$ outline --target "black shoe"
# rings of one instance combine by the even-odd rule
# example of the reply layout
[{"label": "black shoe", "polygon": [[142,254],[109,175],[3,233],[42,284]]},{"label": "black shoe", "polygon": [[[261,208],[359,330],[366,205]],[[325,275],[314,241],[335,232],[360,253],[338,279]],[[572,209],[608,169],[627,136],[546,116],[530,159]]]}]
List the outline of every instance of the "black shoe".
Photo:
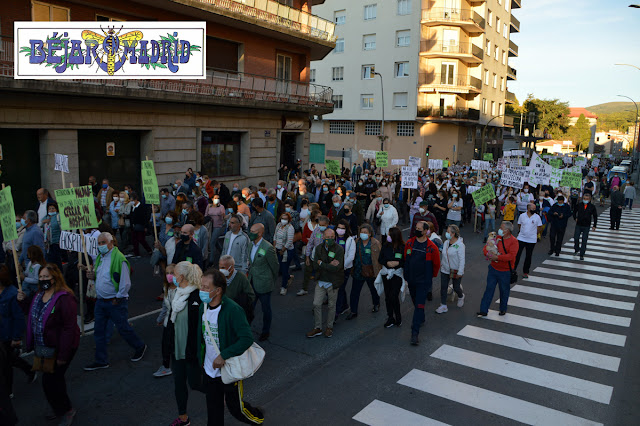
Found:
[{"label": "black shoe", "polygon": [[580,258],[581,262],[582,261],[584,260],[584,256],[581,255]]},{"label": "black shoe", "polygon": [[608,228],[611,230],[614,230],[614,228],[612,227]]},{"label": "black shoe", "polygon": [[432,292],[428,292],[427,295],[427,301],[432,301],[433,299],[433,297]]},{"label": "black shoe", "polygon": [[388,319],[384,325],[385,328],[389,328],[394,326],[395,324],[395,320],[391,318],[388,318]]},{"label": "black shoe", "polygon": [[259,341],[263,342],[264,341],[268,340],[270,336],[270,333],[266,332],[268,333],[261,333],[259,337]]},{"label": "black shoe", "polygon": [[400,327],[402,325],[402,321],[400,320],[401,321],[396,321],[395,324],[396,327]]},{"label": "black shoe", "polygon": [[379,310],[380,305],[378,304],[379,305],[374,305],[371,312],[373,313],[377,313]]},{"label": "black shoe", "polygon": [[346,320],[350,320],[354,319],[359,315],[356,313],[350,312],[346,319]]},{"label": "black shoe", "polygon": [[553,250],[549,250],[551,251],[548,251],[548,255],[552,255],[554,253]]},{"label": "black shoe", "polygon": [[481,312],[480,311],[476,313],[477,317],[486,317],[488,314],[489,313]]},{"label": "black shoe", "polygon": [[85,316],[84,323],[85,325],[89,324],[94,321],[94,317],[92,316],[87,316],[86,318]]},{"label": "black shoe", "polygon": [[412,334],[410,342],[410,344],[414,346],[418,346],[419,343],[418,334]]},{"label": "black shoe", "polygon": [[130,360],[133,362],[135,362],[140,361],[143,357],[147,349],[147,345],[145,344],[143,347],[135,351],[134,355],[132,356]]},{"label": "black shoe", "polygon": [[576,250],[574,253],[574,256],[578,256],[579,254],[578,250],[577,252]]},{"label": "black shoe", "polygon": [[110,367],[111,366],[107,363],[108,364],[103,364],[95,362],[93,363],[88,365],[84,367],[84,370],[87,371],[92,371],[100,369],[105,369]]},{"label": "black shoe", "polygon": [[560,253],[555,253],[555,256],[558,257],[559,257]]},{"label": "black shoe", "polygon": [[506,313],[506,311],[500,311],[499,314],[500,316],[504,316]]},{"label": "black shoe", "polygon": [[345,309],[341,310],[339,314],[337,315],[342,315],[350,312],[350,308],[347,306]]}]

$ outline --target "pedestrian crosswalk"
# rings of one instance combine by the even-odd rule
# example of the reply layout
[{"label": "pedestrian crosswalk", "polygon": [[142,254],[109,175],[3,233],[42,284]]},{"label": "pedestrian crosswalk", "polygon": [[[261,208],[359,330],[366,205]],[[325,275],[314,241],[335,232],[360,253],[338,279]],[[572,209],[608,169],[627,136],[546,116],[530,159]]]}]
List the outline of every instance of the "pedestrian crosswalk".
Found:
[{"label": "pedestrian crosswalk", "polygon": [[[413,369],[400,378],[395,385],[419,391],[423,400],[428,395],[439,398],[442,406],[472,409],[484,414],[494,424],[499,418],[528,424],[565,425],[604,425],[628,338],[631,333],[631,318],[637,301],[640,284],[640,211],[623,211],[620,230],[608,230],[609,209],[600,214],[599,229],[590,233],[584,262],[573,256],[573,238],[565,243],[560,256],[552,256],[530,272],[529,278],[521,279],[511,290],[508,313],[502,316],[492,309],[484,319],[476,319],[440,346],[430,357],[435,362],[427,364],[443,367],[427,371]],[[461,422],[447,410],[433,410],[429,417],[409,410],[401,402],[395,405],[376,399],[352,418],[367,425],[441,425]],[[496,386],[517,382],[517,386]]]}]

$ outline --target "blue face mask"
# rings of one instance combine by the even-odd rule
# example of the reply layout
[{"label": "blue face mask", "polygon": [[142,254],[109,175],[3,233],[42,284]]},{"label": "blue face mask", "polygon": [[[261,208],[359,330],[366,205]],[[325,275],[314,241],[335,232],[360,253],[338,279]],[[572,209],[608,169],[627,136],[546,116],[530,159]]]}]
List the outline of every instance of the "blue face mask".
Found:
[{"label": "blue face mask", "polygon": [[102,188],[107,189],[108,187],[108,185],[106,184],[102,184]]},{"label": "blue face mask", "polygon": [[228,208],[227,211],[230,215],[231,214],[234,212],[233,208]]},{"label": "blue face mask", "polygon": [[290,207],[286,207],[285,210],[286,212],[290,213],[291,212],[291,208]]},{"label": "blue face mask", "polygon": [[196,182],[196,187],[199,187],[200,185],[200,183],[198,182]]},{"label": "blue face mask", "polygon": [[333,203],[333,204],[335,208],[339,208],[340,207],[340,203]]},{"label": "blue face mask", "polygon": [[162,198],[165,199],[167,198],[167,195],[166,194],[162,194]]},{"label": "blue face mask", "polygon": [[501,229],[498,230],[498,235],[501,236],[505,235],[504,234],[504,231]]},{"label": "blue face mask", "polygon": [[17,221],[16,224],[16,229],[20,228],[22,226],[21,223],[22,222]]},{"label": "blue face mask", "polygon": [[174,275],[172,279],[174,285],[177,286],[179,285],[178,281],[176,276]]},{"label": "blue face mask", "polygon": [[589,202],[588,200],[587,200],[583,200],[583,202],[585,205],[590,203]]},{"label": "blue face mask", "polygon": [[277,186],[278,189],[281,189],[282,187],[279,183]]},{"label": "blue face mask", "polygon": [[98,246],[98,250],[100,254],[105,255],[109,250],[108,246],[106,244],[104,245],[100,245]]},{"label": "blue face mask", "polygon": [[322,232],[323,232],[328,228],[325,226],[318,226],[318,229]]},{"label": "blue face mask", "polygon": [[204,291],[200,290],[202,291],[199,291],[199,295],[200,299],[203,303],[208,304],[211,302],[211,298],[209,292]]},{"label": "blue face mask", "polygon": [[369,235],[366,233],[360,233],[360,237],[363,241],[367,241],[369,239]]},{"label": "blue face mask", "polygon": [[182,209],[182,213],[183,215],[187,215],[188,213],[186,209]]},{"label": "blue face mask", "polygon": [[26,222],[25,219],[21,219],[20,222],[22,226],[26,226]]},{"label": "blue face mask", "polygon": [[450,240],[451,238],[451,234],[448,232],[446,232],[445,236],[447,240]]},{"label": "blue face mask", "polygon": [[50,212],[47,214],[51,217],[56,216],[57,213],[55,212]]},{"label": "blue face mask", "polygon": [[173,221],[172,217],[168,216],[165,218],[165,222],[168,224],[172,224],[173,222]]}]

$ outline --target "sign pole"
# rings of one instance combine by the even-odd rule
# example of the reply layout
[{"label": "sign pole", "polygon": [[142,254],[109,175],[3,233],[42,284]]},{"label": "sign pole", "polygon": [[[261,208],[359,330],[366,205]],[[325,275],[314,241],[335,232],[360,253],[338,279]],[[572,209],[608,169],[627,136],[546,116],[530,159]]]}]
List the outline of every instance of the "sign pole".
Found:
[{"label": "sign pole", "polygon": [[[155,242],[158,242],[158,234],[157,230],[155,214],[153,210],[154,204],[151,204],[152,208],[152,212],[151,212],[153,223],[154,234],[155,238]],[[145,156],[146,161],[148,161],[148,156]]]},{"label": "sign pole", "polygon": [[[19,263],[16,249],[14,240],[11,240],[12,253],[13,255],[15,268],[16,270],[16,275],[18,286],[18,288],[21,292],[22,288],[21,285],[21,281],[19,267]],[[2,184],[2,189],[5,189],[5,184]]]},{"label": "sign pole", "polygon": [[[85,334],[84,315],[84,287],[82,271],[83,270],[79,269],[79,297],[80,301],[79,304],[80,308],[80,312],[81,322],[80,320],[81,328],[81,332],[83,336]],[[90,267],[88,256],[86,251],[84,233],[81,229],[78,232],[81,238],[83,251],[85,256],[85,260],[87,267],[88,271]],[[82,261],[82,253],[78,251],[78,265],[80,265]],[[73,184],[71,182],[70,187],[73,188]]]},{"label": "sign pole", "polygon": [[65,173],[62,169],[61,171],[62,183],[62,188],[65,188]]}]

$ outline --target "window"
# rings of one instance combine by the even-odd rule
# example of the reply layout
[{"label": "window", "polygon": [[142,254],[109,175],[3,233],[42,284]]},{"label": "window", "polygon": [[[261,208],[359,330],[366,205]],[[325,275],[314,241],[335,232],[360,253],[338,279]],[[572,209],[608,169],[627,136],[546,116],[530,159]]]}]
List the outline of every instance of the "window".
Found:
[{"label": "window", "polygon": [[375,77],[374,73],[375,71],[375,65],[363,65],[362,68],[362,79],[374,79]]},{"label": "window", "polygon": [[96,14],[96,21],[101,22],[121,22],[124,20],[117,18],[111,17],[103,15],[100,15]]},{"label": "window", "polygon": [[321,164],[325,162],[325,144],[315,143],[310,143],[309,158],[310,163],[316,164],[319,163]]},{"label": "window", "polygon": [[495,28],[498,33],[499,33],[501,27],[500,25],[501,21],[499,17],[497,15],[496,17],[496,24]]},{"label": "window", "polygon": [[363,49],[366,50],[375,50],[376,48],[376,36],[375,34],[371,34],[369,35],[364,35],[363,38]]},{"label": "window", "polygon": [[324,121],[316,119],[312,121],[311,125],[310,132],[316,134],[323,134],[324,132]]},{"label": "window", "polygon": [[503,35],[505,39],[508,39],[509,33],[509,29],[508,24],[504,23],[503,26]]},{"label": "window", "polygon": [[408,104],[408,92],[401,92],[397,93],[394,93],[393,97],[394,107],[395,108],[407,108]]},{"label": "window", "polygon": [[332,99],[334,105],[334,109],[342,109],[343,107],[343,95],[334,95],[333,94]]},{"label": "window", "polygon": [[235,176],[240,175],[241,153],[241,139],[242,133],[237,132],[203,131],[201,144],[202,150],[202,164],[201,168],[203,172],[211,176]]},{"label": "window", "polygon": [[495,49],[495,60],[498,61],[499,59],[499,48],[496,44]]},{"label": "window", "polygon": [[410,30],[402,30],[396,32],[396,46],[399,47],[405,47],[410,46],[411,40],[411,35]]},{"label": "window", "polygon": [[[293,0],[276,0],[277,2],[286,6],[293,7]],[[243,3],[245,3],[244,1]]]},{"label": "window", "polygon": [[70,10],[67,8],[40,2],[34,1],[32,3],[32,21],[70,21]]},{"label": "window", "polygon": [[341,10],[339,11],[335,11],[334,14],[334,21],[337,26],[346,24],[346,10]]},{"label": "window", "polygon": [[376,19],[377,11],[377,4],[374,4],[370,5],[365,5],[364,8],[364,20],[372,20]]},{"label": "window", "polygon": [[408,77],[409,75],[409,62],[396,62],[394,67],[395,71],[395,77],[397,78],[401,78]]},{"label": "window", "polygon": [[490,40],[487,39],[486,42],[486,47],[485,52],[489,55],[491,55],[491,44]]},{"label": "window", "polygon": [[484,99],[482,101],[482,113],[485,114],[486,114],[487,110],[487,101],[488,100]]},{"label": "window", "polygon": [[501,91],[504,91],[505,89],[505,81],[504,77],[501,77]]},{"label": "window", "polygon": [[497,88],[497,74],[495,73],[493,73],[493,88]]},{"label": "window", "polygon": [[343,81],[344,77],[344,67],[333,67],[332,70],[332,81]]},{"label": "window", "polygon": [[348,121],[330,121],[330,134],[355,134],[355,129],[354,122]]},{"label": "window", "polygon": [[362,94],[361,97],[361,109],[373,109],[374,105],[374,98],[373,94]]},{"label": "window", "polygon": [[407,15],[411,14],[411,0],[397,0],[397,11],[398,15]]},{"label": "window", "polygon": [[316,80],[316,69],[311,69],[310,72],[310,82],[315,82]]},{"label": "window", "polygon": [[441,63],[441,69],[440,84],[451,85],[456,84],[455,78],[456,68],[456,63],[446,62]]},{"label": "window", "polygon": [[498,112],[499,115],[503,115],[503,104],[501,103],[499,103]]},{"label": "window", "polygon": [[409,136],[413,137],[414,135],[414,129],[415,127],[414,122],[398,122],[397,125],[397,136]]},{"label": "window", "polygon": [[467,130],[467,135],[466,142],[469,143],[473,141],[473,129],[472,127],[468,127]]},{"label": "window", "polygon": [[344,52],[345,44],[344,38],[340,38],[336,40],[336,46],[334,49],[334,53],[342,53]]},{"label": "window", "polygon": [[489,84],[489,71],[485,69],[484,72],[484,84],[488,86]]},{"label": "window", "polygon": [[492,26],[493,22],[493,13],[489,8],[488,13],[487,22],[489,26]]},{"label": "window", "polygon": [[368,135],[377,136],[381,135],[381,122],[379,121],[369,121],[365,122],[365,135]]},{"label": "window", "polygon": [[292,77],[292,59],[290,56],[282,55],[277,55],[277,60],[276,64],[277,68],[276,77],[277,79],[286,81],[290,81]]},{"label": "window", "polygon": [[503,50],[502,53],[502,64],[505,65],[506,65],[507,59],[507,54],[505,50]]},{"label": "window", "polygon": [[496,115],[495,105],[495,101],[491,101],[491,115],[494,116]]}]

